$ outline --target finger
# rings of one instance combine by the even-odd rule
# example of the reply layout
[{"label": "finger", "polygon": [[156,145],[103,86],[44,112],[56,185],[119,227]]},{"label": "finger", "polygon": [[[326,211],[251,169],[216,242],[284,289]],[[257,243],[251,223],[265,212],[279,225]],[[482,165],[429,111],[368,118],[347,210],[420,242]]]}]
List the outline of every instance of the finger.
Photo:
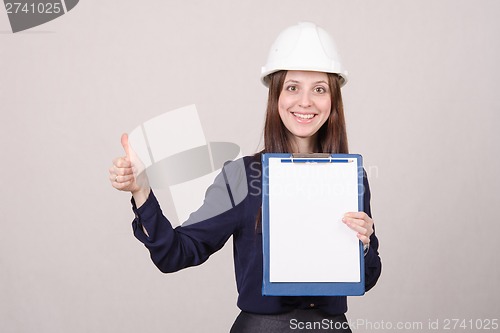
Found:
[{"label": "finger", "polygon": [[344,216],[342,219],[343,222],[347,224],[347,223],[352,224],[356,224],[365,227],[370,225],[370,223],[368,220]]},{"label": "finger", "polygon": [[124,176],[133,175],[133,169],[131,168],[115,168],[114,173],[117,176]]},{"label": "finger", "polygon": [[344,216],[346,217],[358,219],[362,219],[365,220],[371,218],[364,212],[347,212]]},{"label": "finger", "polygon": [[359,221],[365,221],[367,226],[369,226],[371,228],[373,225],[373,221],[370,216],[369,216],[364,212],[349,212],[344,215],[343,219],[349,219],[358,223],[362,225],[366,225],[363,223]]},{"label": "finger", "polygon": [[108,171],[110,175],[114,177],[119,175],[123,176],[124,175],[132,175],[133,173],[133,168],[119,168],[115,166],[111,166]]},{"label": "finger", "polygon": [[119,176],[113,173],[110,173],[109,178],[109,179],[112,183],[117,182],[118,182],[118,178]]},{"label": "finger", "polygon": [[131,181],[129,181],[121,183],[113,182],[112,185],[115,189],[122,190],[126,190],[127,188],[131,183]]},{"label": "finger", "polygon": [[132,167],[132,165],[130,161],[124,157],[118,157],[113,160],[113,165],[118,168],[128,168]]},{"label": "finger", "polygon": [[118,176],[125,176],[134,175],[132,167],[126,168],[120,168],[115,166],[111,166],[108,171],[110,176],[110,179],[115,177]]},{"label": "finger", "polygon": [[373,222],[370,218],[367,222],[367,220],[356,219],[344,217],[342,220],[348,227],[357,232],[361,234],[365,235],[369,237],[373,232]]},{"label": "finger", "polygon": [[130,149],[128,139],[128,135],[127,133],[123,133],[121,137],[121,144],[125,151],[127,158],[130,159]]},{"label": "finger", "polygon": [[370,238],[365,235],[359,234],[358,232],[357,236],[360,241],[364,244],[369,244],[370,242]]},{"label": "finger", "polygon": [[113,182],[121,183],[128,182],[134,180],[134,176],[132,175],[114,175],[110,176],[110,180]]},{"label": "finger", "polygon": [[355,231],[360,234],[365,235],[367,234],[368,230],[368,229],[356,223],[355,223],[348,221],[344,223],[351,229]]}]

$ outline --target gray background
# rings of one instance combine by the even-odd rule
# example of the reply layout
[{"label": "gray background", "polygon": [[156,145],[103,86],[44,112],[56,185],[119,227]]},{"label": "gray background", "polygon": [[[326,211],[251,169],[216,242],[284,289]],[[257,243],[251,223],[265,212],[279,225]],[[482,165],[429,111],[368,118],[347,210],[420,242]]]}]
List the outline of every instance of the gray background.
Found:
[{"label": "gray background", "polygon": [[423,322],[426,326],[430,320],[499,318],[498,213],[500,119],[498,91],[500,48],[500,2],[492,0],[344,1],[151,1],[85,0],[63,17],[23,33],[11,34],[6,12],[0,9],[0,149],[1,153],[0,332],[227,332],[238,312],[230,243],[204,265],[168,275],[161,274],[150,261],[147,251],[132,235],[129,195],[110,188],[107,171],[113,157],[121,155],[120,134],[163,112],[195,102],[208,140],[237,142],[245,154],[253,154],[260,146],[267,90],[259,83],[259,74],[272,41],[282,29],[303,19],[315,22],[333,34],[350,74],[350,82],[343,89],[351,151],[362,154],[371,179],[373,213],[381,246],[383,273],[378,285],[364,297],[349,299],[349,319],[376,322]]}]

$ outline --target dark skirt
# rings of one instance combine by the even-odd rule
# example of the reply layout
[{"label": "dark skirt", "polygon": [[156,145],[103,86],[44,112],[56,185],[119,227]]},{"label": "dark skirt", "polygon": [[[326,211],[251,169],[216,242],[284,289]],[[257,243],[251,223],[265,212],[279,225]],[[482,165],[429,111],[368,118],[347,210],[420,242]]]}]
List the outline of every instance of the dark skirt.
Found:
[{"label": "dark skirt", "polygon": [[248,313],[242,311],[236,319],[231,329],[230,333],[277,333],[306,332],[310,333],[317,332],[352,332],[349,327],[347,320],[344,314],[336,315],[329,315],[317,309],[313,309],[301,310],[297,309],[287,313],[274,315],[264,315]]}]

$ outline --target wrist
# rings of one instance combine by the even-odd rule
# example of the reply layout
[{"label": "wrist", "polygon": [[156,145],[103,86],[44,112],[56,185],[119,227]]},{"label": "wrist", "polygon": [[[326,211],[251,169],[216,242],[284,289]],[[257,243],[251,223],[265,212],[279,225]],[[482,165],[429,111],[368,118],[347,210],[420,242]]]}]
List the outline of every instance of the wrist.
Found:
[{"label": "wrist", "polygon": [[135,191],[132,191],[131,193],[134,199],[136,207],[138,208],[144,204],[148,198],[151,191],[152,190],[148,187],[149,188],[141,188]]}]

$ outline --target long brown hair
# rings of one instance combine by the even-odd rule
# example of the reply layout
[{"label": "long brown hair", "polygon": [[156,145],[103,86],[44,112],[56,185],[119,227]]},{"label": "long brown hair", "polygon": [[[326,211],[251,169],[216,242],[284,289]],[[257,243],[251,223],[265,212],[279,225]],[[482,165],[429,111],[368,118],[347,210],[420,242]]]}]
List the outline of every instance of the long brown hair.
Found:
[{"label": "long brown hair", "polygon": [[[343,105],[340,87],[340,80],[337,74],[327,73],[329,86],[331,94],[331,111],[329,117],[320,129],[318,130],[317,141],[315,145],[316,152],[321,153],[348,153],[348,145],[346,128]],[[292,146],[286,128],[281,119],[278,109],[278,102],[284,83],[287,71],[279,71],[270,75],[267,109],[264,130],[264,150],[254,156],[260,160],[261,153],[292,153]],[[261,226],[261,208],[257,214],[255,227],[257,232]]]},{"label": "long brown hair", "polygon": [[[318,131],[317,140],[315,147],[315,152],[324,153],[348,153],[348,145],[346,129],[339,77],[335,74],[327,73],[329,86],[331,94],[331,109],[330,116]],[[278,102],[284,83],[287,71],[280,71],[270,75],[270,79],[268,96],[268,100],[264,130],[264,152],[275,153],[292,153],[292,146],[287,131],[280,117],[278,109]]]}]

